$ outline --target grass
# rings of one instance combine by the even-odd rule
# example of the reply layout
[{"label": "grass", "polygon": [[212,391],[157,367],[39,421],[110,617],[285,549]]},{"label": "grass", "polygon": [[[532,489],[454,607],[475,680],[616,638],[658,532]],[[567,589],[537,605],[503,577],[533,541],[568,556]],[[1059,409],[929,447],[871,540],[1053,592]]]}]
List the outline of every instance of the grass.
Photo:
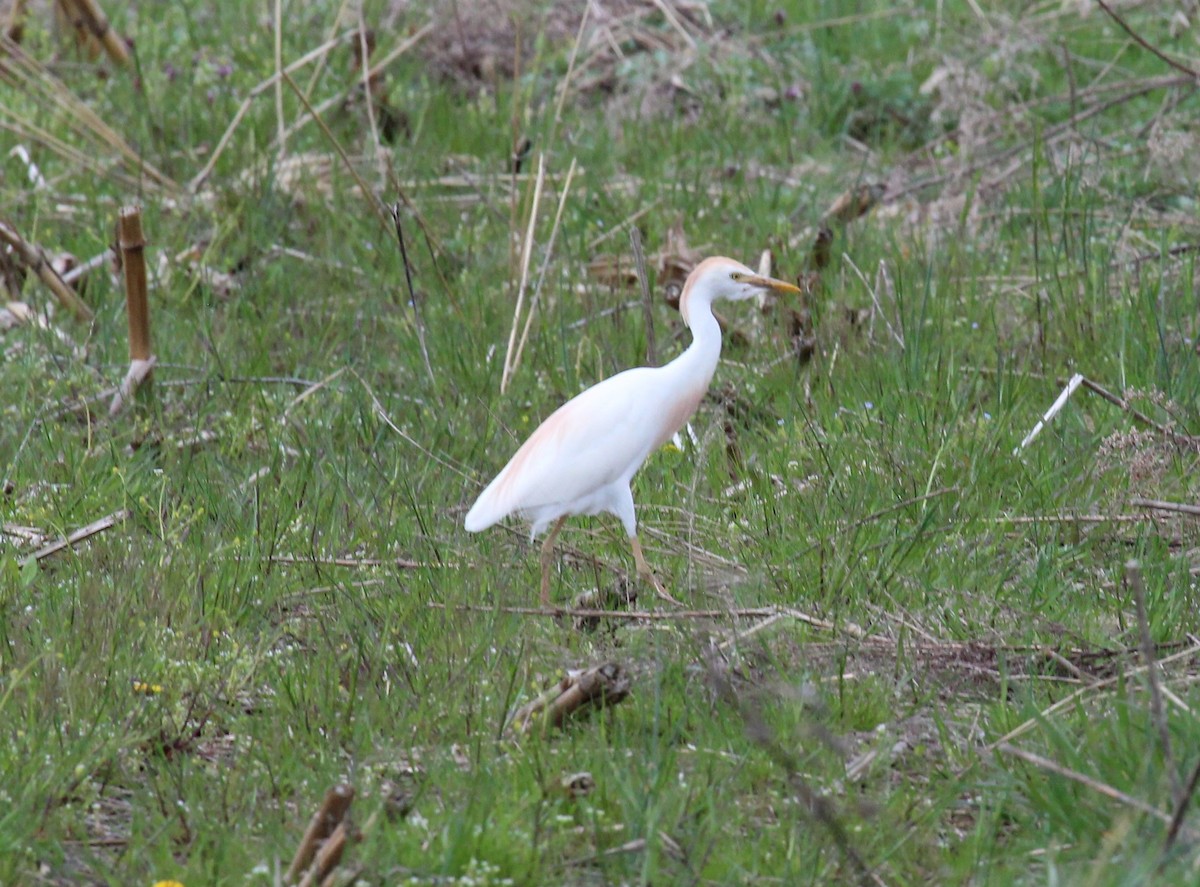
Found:
[{"label": "grass", "polygon": [[[141,199],[148,242],[156,379],[131,411],[108,419],[106,396],[128,363],[120,283],[94,272],[83,295],[98,315],[89,329],[58,313],[0,333],[0,471],[0,800],[0,883],[274,883],[329,786],[352,784],[357,829],[343,864],[370,883],[830,883],[860,879],[874,883],[1185,883],[1195,879],[1198,828],[1186,806],[1177,838],[1167,830],[1195,761],[1196,517],[1133,506],[1136,497],[1195,504],[1200,419],[1193,161],[1169,153],[1196,113],[1195,85],[1140,86],[1175,73],[1099,10],[1068,14],[1057,5],[857,4],[719,4],[669,23],[657,5],[632,3],[608,21],[623,57],[609,55],[593,21],[568,79],[577,13],[434,15],[438,28],[389,68],[389,103],[403,121],[386,152],[410,205],[402,213],[420,313],[414,312],[393,233],[358,190],[331,138],[385,203],[397,192],[378,172],[364,103],[333,101],[278,152],[274,89],[253,100],[198,196],[142,179],[47,90],[9,89],[0,109],[49,182],[37,190],[7,154],[0,189],[6,219],[33,242],[87,259],[106,248],[119,205]],[[870,181],[888,184],[879,207],[838,230],[810,305],[818,342],[813,361],[797,364],[784,317],[739,306],[716,382],[741,408],[706,402],[680,446],[653,455],[634,482],[647,555],[674,594],[701,610],[782,606],[815,618],[610,621],[591,634],[512,611],[537,601],[538,559],[519,525],[468,537],[460,522],[473,497],[541,418],[582,387],[645,359],[647,336],[638,290],[588,269],[605,256],[632,265],[624,225],[640,225],[660,294],[668,229],[681,223],[687,248],[754,261],[768,247],[779,277],[803,272],[822,212],[844,191]],[[177,183],[207,164],[244,97],[273,74],[274,29],[261,10],[219,16],[182,6],[108,12],[134,43],[137,70],[97,74],[33,19],[23,46],[125,141]],[[574,667],[617,660],[634,678],[627,701],[557,733],[514,739],[503,731],[509,713]],[[527,348],[506,395],[498,394],[538,151],[547,168],[530,269],[536,283],[569,164],[577,161]],[[553,593],[562,602],[631,570],[622,534],[611,519],[575,519],[564,533]],[[331,3],[291,9],[281,35],[285,65],[349,26]],[[1150,44],[1194,68],[1195,37],[1153,6],[1120,13]],[[1166,713],[1155,715],[1125,561],[1140,560]],[[315,105],[356,89],[345,47],[292,77]],[[1082,388],[1024,451],[1013,451],[1076,371],[1107,387],[1175,438]],[[38,563],[37,546],[123,508],[130,518]],[[425,22],[367,4],[382,54]],[[652,313],[663,360],[687,342],[676,314],[659,300]],[[28,135],[33,124],[87,151],[69,157]],[[520,177],[508,171],[516,136],[534,143]],[[301,123],[310,112],[284,88],[284,122]],[[20,297],[44,312],[51,296],[31,279]],[[510,68],[514,20],[524,40],[519,72]],[[595,787],[576,796],[562,782],[583,771]],[[308,156],[326,162],[286,179],[286,165]]]}]

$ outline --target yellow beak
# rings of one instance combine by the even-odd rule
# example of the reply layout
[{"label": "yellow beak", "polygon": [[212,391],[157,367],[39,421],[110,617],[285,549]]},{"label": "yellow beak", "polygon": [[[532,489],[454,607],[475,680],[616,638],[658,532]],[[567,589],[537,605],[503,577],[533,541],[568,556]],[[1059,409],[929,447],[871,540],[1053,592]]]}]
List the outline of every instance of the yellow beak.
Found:
[{"label": "yellow beak", "polygon": [[796,286],[787,282],[772,278],[760,276],[747,276],[742,279],[742,282],[768,290],[776,292],[793,293],[801,293],[801,290]]}]

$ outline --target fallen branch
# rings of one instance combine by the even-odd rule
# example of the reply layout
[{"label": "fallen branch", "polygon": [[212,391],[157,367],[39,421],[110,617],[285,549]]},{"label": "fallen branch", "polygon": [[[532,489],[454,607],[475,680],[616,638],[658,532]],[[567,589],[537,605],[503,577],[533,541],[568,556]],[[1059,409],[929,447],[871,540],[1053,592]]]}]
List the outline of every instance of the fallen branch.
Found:
[{"label": "fallen branch", "polygon": [[127,509],[120,509],[77,530],[66,536],[44,546],[27,558],[26,563],[32,560],[39,562],[67,548],[72,548],[81,542],[122,522],[131,516],[131,511]]},{"label": "fallen branch", "polygon": [[628,673],[617,663],[608,662],[580,671],[569,671],[562,681],[519,709],[510,720],[510,730],[528,734],[536,726],[561,728],[569,718],[620,702],[628,696],[632,681]]}]

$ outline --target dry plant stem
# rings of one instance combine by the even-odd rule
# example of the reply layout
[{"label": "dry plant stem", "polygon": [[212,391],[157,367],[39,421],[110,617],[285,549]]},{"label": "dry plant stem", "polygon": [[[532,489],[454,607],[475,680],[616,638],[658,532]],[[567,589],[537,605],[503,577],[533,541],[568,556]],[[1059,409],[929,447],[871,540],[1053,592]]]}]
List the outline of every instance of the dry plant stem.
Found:
[{"label": "dry plant stem", "polygon": [[63,116],[77,132],[97,140],[120,154],[136,175],[121,174],[115,171],[110,160],[102,156],[94,144],[83,150],[76,149],[45,130],[20,119],[17,126],[4,124],[5,128],[45,145],[59,155],[103,177],[111,177],[143,192],[157,188],[170,192],[177,192],[179,185],[151,164],[108,125],[86,102],[81,99],[45,66],[31,57],[6,37],[0,39],[0,54],[6,61],[0,68],[0,81],[23,91],[39,104],[53,103],[56,116]]},{"label": "dry plant stem", "polygon": [[514,731],[528,733],[537,725],[561,728],[568,718],[594,709],[617,704],[628,696],[632,681],[627,672],[617,663],[607,662],[581,671],[569,673],[562,681],[519,709],[512,717],[511,726]]},{"label": "dry plant stem", "polygon": [[16,252],[23,264],[37,275],[40,280],[49,288],[63,306],[69,310],[79,320],[90,322],[94,317],[93,311],[60,277],[54,270],[41,247],[26,241],[8,222],[0,221],[0,241],[9,244]]},{"label": "dry plant stem", "polygon": [[321,806],[313,816],[308,826],[284,879],[286,883],[295,883],[300,874],[308,869],[316,854],[319,843],[329,838],[344,819],[354,798],[355,792],[354,788],[346,784],[339,784],[328,790]]},{"label": "dry plant stem", "polygon": [[116,63],[124,67],[129,65],[130,59],[123,40],[112,29],[109,22],[95,0],[70,0],[80,14],[80,23],[86,26],[89,32],[99,40],[110,58]]},{"label": "dry plant stem", "polygon": [[1140,562],[1134,558],[1125,563],[1125,576],[1134,598],[1142,659],[1145,666],[1150,693],[1152,717],[1158,732],[1164,767],[1168,773],[1173,804],[1178,805],[1182,792],[1174,760],[1154,649],[1146,612],[1144,586]]},{"label": "dry plant stem", "polygon": [[1183,791],[1176,804],[1165,841],[1163,851],[1164,855],[1170,852],[1181,830],[1184,818],[1198,787],[1200,783],[1200,759],[1193,767]]},{"label": "dry plant stem", "polygon": [[383,567],[389,567],[401,569],[423,569],[451,565],[425,563],[401,558],[322,558],[310,556],[272,555],[266,559],[268,563],[283,565],[302,565],[329,566],[361,569]]},{"label": "dry plant stem", "polygon": [[703,620],[745,619],[749,618],[773,619],[781,615],[799,621],[816,628],[835,633],[841,632],[857,638],[865,638],[866,631],[854,623],[836,624],[790,608],[777,607],[734,609],[643,611],[545,608],[474,605],[469,604],[451,605],[433,601],[425,603],[428,608],[448,611],[471,612],[498,612],[515,615],[548,617],[553,618],[603,618],[636,622],[661,622]]},{"label": "dry plant stem", "polygon": [[14,0],[10,8],[8,23],[6,27],[6,33],[9,39],[15,43],[20,43],[23,37],[24,22],[27,12],[27,0]]},{"label": "dry plant stem", "polygon": [[283,76],[309,64],[315,59],[319,59],[341,44],[344,39],[354,31],[349,30],[333,37],[260,83],[251,90],[234,115],[205,166],[188,183],[188,190],[195,193],[208,177],[225,150],[230,140],[256,98],[276,85]]},{"label": "dry plant stem", "polygon": [[52,543],[45,545],[26,559],[27,564],[31,559],[39,562],[55,554],[68,548],[72,548],[81,542],[122,522],[131,516],[131,512],[127,509],[120,509],[93,522]]},{"label": "dry plant stem", "polygon": [[537,280],[517,347],[513,369],[514,373],[519,364],[527,341],[533,319],[540,302],[540,297],[552,255],[562,216],[576,167],[576,158],[572,159],[563,187]]},{"label": "dry plant stem", "polygon": [[500,388],[500,394],[505,394],[512,375],[515,370],[517,335],[521,312],[523,307],[533,248],[533,241],[545,172],[544,167],[544,154],[539,153],[537,173],[534,186],[534,191],[520,257],[520,272],[513,317],[505,358]]},{"label": "dry plant stem", "polygon": [[286,71],[281,73],[283,79],[304,105],[306,109],[338,154],[347,170],[355,181],[363,197],[385,226],[388,220],[388,214],[379,198],[373,190],[369,188],[356,169],[342,146],[336,139],[323,120],[305,97],[295,82]]},{"label": "dry plant stem", "polygon": [[1077,373],[1071,378],[1058,397],[1031,430],[1013,450],[1013,455],[1017,455],[1031,443],[1040,433],[1043,429],[1064,407],[1071,396],[1084,383],[1084,376]]},{"label": "dry plant stem", "polygon": [[[286,154],[286,123],[283,105],[283,85],[281,76],[277,76],[275,80],[274,96],[276,109],[277,125],[278,157],[283,158]],[[282,0],[274,0],[274,52],[275,70],[277,75],[283,70],[282,57]]]},{"label": "dry plant stem", "polygon": [[407,288],[412,306],[419,347],[431,386],[436,388],[436,379],[431,363],[426,342],[425,327],[418,298],[413,287],[411,265],[407,253],[400,216],[400,203],[396,202],[390,209],[393,220],[395,232],[401,254]]},{"label": "dry plant stem", "polygon": [[657,359],[653,307],[653,302],[650,287],[646,262],[639,229],[635,226],[629,226],[629,237],[637,271],[639,284],[641,289],[646,342],[647,366],[657,366]]},{"label": "dry plant stem", "polygon": [[1172,821],[1170,816],[1142,800],[1131,796],[1109,785],[1086,775],[1070,769],[1042,756],[1021,749],[1003,741],[996,746],[996,750],[1023,760],[1035,766],[1081,784],[1099,793],[1168,824]]},{"label": "dry plant stem", "polygon": [[[988,750],[994,750],[1028,732],[1044,722],[1050,715],[1074,705],[1086,694],[1093,693],[1134,676],[1142,670],[1143,666],[1125,673],[1102,679],[1075,691],[1039,712],[1036,717],[1030,718],[987,746]],[[1188,647],[1160,660],[1159,665],[1164,666],[1177,661],[1193,658],[1200,655],[1200,642],[1192,638],[1194,642]]]},{"label": "dry plant stem", "polygon": [[349,836],[345,821],[336,826],[332,833],[321,845],[311,867],[300,881],[298,887],[312,887],[312,885],[332,885],[334,881],[334,870],[341,860]]},{"label": "dry plant stem", "polygon": [[140,206],[128,206],[121,209],[119,216],[119,244],[124,272],[129,334],[129,353],[131,361],[137,360],[148,361],[152,356],[145,259],[145,242],[142,227]]},{"label": "dry plant stem", "polygon": [[116,416],[123,408],[126,403],[132,400],[137,391],[149,377],[156,363],[156,359],[152,357],[148,360],[135,359],[131,361],[130,367],[122,381],[113,394],[109,409],[110,417]]},{"label": "dry plant stem", "polygon": [[1200,73],[1166,55],[1160,50],[1148,42],[1136,32],[1103,0],[1097,0],[1099,6],[1138,44],[1172,68],[1200,80]]},{"label": "dry plant stem", "polygon": [[1128,401],[1116,395],[1097,383],[1085,377],[1081,377],[1083,386],[1112,404],[1129,413],[1134,419],[1155,429],[1164,435],[1174,440],[1186,442],[1195,442],[1195,438],[1187,435],[1182,435],[1154,420],[1130,405]]},{"label": "dry plant stem", "polygon": [[1130,504],[1139,507],[1158,510],[1168,511],[1192,515],[1196,516],[1200,516],[1200,506],[1157,500],[1146,499],[1138,497],[1130,498]]}]

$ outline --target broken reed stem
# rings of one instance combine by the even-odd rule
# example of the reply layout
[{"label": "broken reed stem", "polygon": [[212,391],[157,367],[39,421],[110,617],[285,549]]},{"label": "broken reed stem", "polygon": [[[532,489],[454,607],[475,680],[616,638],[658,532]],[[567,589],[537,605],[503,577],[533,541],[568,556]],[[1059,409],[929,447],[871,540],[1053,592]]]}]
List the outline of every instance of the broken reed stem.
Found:
[{"label": "broken reed stem", "polygon": [[514,359],[512,369],[514,374],[519,365],[528,337],[535,312],[540,302],[540,297],[548,269],[568,194],[576,167],[576,159],[573,157],[566,177],[540,269],[538,279],[533,292]]},{"label": "broken reed stem", "polygon": [[311,867],[300,881],[297,887],[310,887],[317,885],[333,884],[332,872],[341,861],[349,835],[345,821],[339,823],[317,852]]},{"label": "broken reed stem", "polygon": [[1170,823],[1171,819],[1167,814],[1142,800],[1129,795],[1112,786],[1059,764],[1054,761],[1037,754],[1029,752],[1005,742],[995,745],[996,750],[1020,759],[1040,769],[1053,773],[1082,785],[1098,793],[1117,801],[1165,823]]},{"label": "broken reed stem", "polygon": [[124,272],[129,333],[129,353],[131,362],[137,360],[147,361],[152,358],[145,258],[145,242],[142,226],[140,205],[122,207],[119,214],[119,233],[118,240]]},{"label": "broken reed stem", "polygon": [[93,0],[71,0],[70,4],[63,4],[65,9],[69,6],[74,6],[80,16],[72,22],[78,28],[84,28],[101,43],[111,60],[123,67],[127,67],[131,61],[123,39],[116,34],[102,10]]},{"label": "broken reed stem", "polygon": [[537,171],[527,225],[520,258],[520,274],[514,311],[501,379],[500,391],[502,395],[506,393],[509,381],[514,370],[514,357],[517,341],[517,334],[529,272],[529,266],[533,249],[533,241],[544,178],[544,154],[539,153]]},{"label": "broken reed stem", "polygon": [[9,11],[9,17],[6,32],[9,39],[16,43],[20,43],[23,38],[24,22],[27,11],[27,0],[14,0]]},{"label": "broken reed stem", "polygon": [[342,824],[355,795],[354,787],[344,784],[338,784],[326,792],[321,806],[313,816],[308,826],[284,879],[285,883],[295,883],[302,872],[306,872],[317,854],[318,844],[331,838],[338,826]]},{"label": "broken reed stem", "polygon": [[1175,766],[1157,664],[1145,606],[1145,592],[1140,561],[1131,558],[1125,565],[1125,576],[1134,598],[1141,653],[1150,691],[1151,715],[1157,730],[1162,751],[1164,767],[1168,773],[1173,804],[1177,805],[1183,793]]},{"label": "broken reed stem", "polygon": [[648,277],[647,267],[640,232],[636,225],[631,225],[629,229],[629,236],[638,276],[642,297],[646,341],[647,366],[657,366],[657,356],[652,297]]},{"label": "broken reed stem", "polygon": [[53,268],[42,247],[25,240],[16,229],[6,222],[0,220],[0,242],[6,243],[14,249],[23,264],[36,274],[63,306],[67,308],[79,320],[90,322],[95,317],[91,308],[67,285]]}]

